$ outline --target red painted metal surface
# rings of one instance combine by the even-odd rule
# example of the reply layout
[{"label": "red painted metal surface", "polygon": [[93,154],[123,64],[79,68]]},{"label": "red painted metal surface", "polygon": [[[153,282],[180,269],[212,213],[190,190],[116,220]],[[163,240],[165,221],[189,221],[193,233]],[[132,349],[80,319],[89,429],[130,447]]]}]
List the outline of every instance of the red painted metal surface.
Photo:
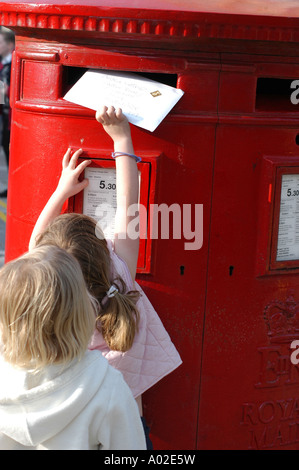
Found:
[{"label": "red painted metal surface", "polygon": [[203,2],[193,2],[144,2],[141,10],[139,2],[112,2],[92,2],[83,6],[74,1],[73,5],[11,2],[0,3],[0,21],[17,32],[17,39],[13,70],[11,155],[10,159],[6,257],[12,259],[26,250],[31,231],[38,215],[56,185],[61,165],[61,157],[67,147],[80,147],[97,152],[111,150],[111,142],[94,120],[93,112],[65,102],[62,96],[76,79],[80,67],[135,71],[156,74],[156,78],[176,83],[186,94],[153,134],[135,127],[132,131],[136,153],[158,159],[156,178],[150,181],[151,200],[158,204],[204,204],[203,247],[196,251],[184,250],[185,239],[152,240],[149,272],[139,274],[138,279],[152,301],[183,359],[183,365],[144,394],[145,414],[151,428],[155,449],[299,449],[299,369],[290,362],[290,342],[299,335],[298,312],[299,304],[298,279],[299,259],[277,264],[275,258],[281,175],[298,172],[299,164],[298,133],[299,107],[290,103],[290,82],[299,78],[299,22],[294,2],[231,2],[210,2],[202,8]]}]

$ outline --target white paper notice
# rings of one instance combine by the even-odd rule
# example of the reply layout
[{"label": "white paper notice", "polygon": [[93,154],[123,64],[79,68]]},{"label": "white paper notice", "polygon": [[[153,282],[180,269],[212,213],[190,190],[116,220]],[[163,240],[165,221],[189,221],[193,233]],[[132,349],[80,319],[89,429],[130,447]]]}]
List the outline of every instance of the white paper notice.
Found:
[{"label": "white paper notice", "polygon": [[281,195],[280,208],[279,227],[277,251],[277,261],[298,260],[299,258],[299,174],[282,175]]},{"label": "white paper notice", "polygon": [[[116,172],[115,168],[87,167],[85,170],[84,175],[89,181],[88,187],[83,190],[83,214],[89,216],[98,222],[100,227],[106,239],[114,240],[115,228],[115,217],[117,206],[116,179]],[[141,175],[138,171],[139,187],[140,188]],[[98,231],[97,236],[101,236],[100,232]],[[138,201],[139,203],[140,194],[138,195]]]},{"label": "white paper notice", "polygon": [[145,78],[133,73],[98,70],[88,70],[66,94],[63,99],[91,109],[96,110],[103,106],[109,106],[120,107],[130,123],[153,132],[165,117],[184,94],[182,90]]},{"label": "white paper notice", "polygon": [[114,168],[96,168],[90,167],[85,169],[85,178],[88,178],[89,182],[88,187],[84,190],[83,199],[83,214],[87,215],[100,222],[100,225],[106,239],[114,239],[116,205],[116,172]]}]

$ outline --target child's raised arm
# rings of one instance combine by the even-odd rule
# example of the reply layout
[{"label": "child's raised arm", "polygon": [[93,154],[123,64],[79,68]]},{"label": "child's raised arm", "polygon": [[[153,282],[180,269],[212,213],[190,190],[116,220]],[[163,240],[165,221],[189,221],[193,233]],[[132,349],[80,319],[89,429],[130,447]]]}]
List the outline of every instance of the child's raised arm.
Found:
[{"label": "child's raised arm", "polygon": [[[116,158],[117,206],[115,225],[115,251],[127,264],[133,280],[135,279],[139,247],[139,234],[134,232],[133,236],[130,237],[128,230],[129,223],[134,219],[134,227],[138,226],[139,214],[134,212],[131,216],[128,208],[137,207],[139,187],[138,182],[138,172],[135,158],[126,155],[122,155]],[[37,236],[45,230],[50,223],[60,214],[64,203],[67,199],[78,193],[88,185],[88,180],[79,181],[79,176],[92,161],[86,160],[77,165],[78,158],[83,153],[82,149],[77,150],[71,157],[71,151],[69,148],[63,158],[61,176],[57,187],[42,211],[36,223],[31,236],[29,244],[29,251],[35,247]],[[96,112],[96,120],[102,124],[104,129],[112,139],[114,143],[114,151],[119,153],[132,154],[134,153],[131,137],[130,126],[122,111],[111,106],[110,108],[104,107]]]},{"label": "child's raised arm", "polygon": [[88,184],[88,180],[79,181],[79,176],[90,163],[90,160],[85,160],[77,166],[77,160],[84,150],[78,149],[71,157],[71,149],[68,149],[63,158],[62,163],[62,171],[57,188],[51,196],[41,213],[32,232],[29,244],[29,251],[35,247],[37,236],[45,230],[50,223],[60,214],[64,203],[68,198],[73,196],[85,188]]},{"label": "child's raised arm", "polygon": [[[117,209],[115,223],[115,251],[127,264],[133,280],[135,279],[139,247],[139,233],[130,234],[128,230],[129,223],[134,219],[134,228],[137,224],[139,215],[134,209],[132,216],[129,211],[130,207],[137,208],[139,191],[138,174],[136,160],[130,156],[121,154],[116,159],[116,180],[117,202]],[[119,107],[116,111],[112,105],[108,109],[106,106],[96,112],[96,119],[102,124],[104,129],[112,139],[114,143],[114,151],[119,153],[130,154],[134,154],[133,144],[131,138],[130,125]]]}]

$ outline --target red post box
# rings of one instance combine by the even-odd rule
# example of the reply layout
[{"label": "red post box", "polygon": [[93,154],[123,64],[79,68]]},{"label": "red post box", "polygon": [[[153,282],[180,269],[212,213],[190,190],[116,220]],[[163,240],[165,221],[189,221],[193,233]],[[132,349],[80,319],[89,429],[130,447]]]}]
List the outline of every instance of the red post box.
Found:
[{"label": "red post box", "polygon": [[[299,371],[291,345],[299,336],[299,216],[299,108],[296,104],[296,85],[293,81],[299,78],[299,34],[298,11],[293,2],[240,2],[232,8],[227,1],[176,0],[129,2],[123,0],[55,1],[33,0],[29,2],[0,2],[0,23],[17,32],[12,79],[12,122],[6,241],[6,261],[25,252],[35,220],[55,187],[60,172],[62,155],[68,146],[85,149],[97,168],[111,168],[111,143],[93,118],[94,112],[62,100],[64,95],[87,68],[136,72],[182,89],[186,94],[153,134],[134,126],[132,130],[136,153],[145,156],[140,167],[143,204],[147,207],[153,204],[181,207],[203,204],[203,245],[186,248],[186,236],[143,240],[138,265],[138,280],[153,303],[182,357],[183,365],[144,394],[145,414],[151,430],[155,449],[299,449]],[[78,198],[71,209],[84,210]]]}]

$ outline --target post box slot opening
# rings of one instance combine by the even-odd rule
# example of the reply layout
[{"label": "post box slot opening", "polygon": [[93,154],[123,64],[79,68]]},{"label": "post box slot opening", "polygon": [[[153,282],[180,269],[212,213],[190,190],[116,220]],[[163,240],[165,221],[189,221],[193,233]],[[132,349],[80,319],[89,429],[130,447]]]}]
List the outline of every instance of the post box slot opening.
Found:
[{"label": "post box slot opening", "polygon": [[63,75],[62,96],[64,96],[72,87],[84,74],[88,69],[87,68],[79,67],[63,66]]},{"label": "post box slot opening", "polygon": [[177,74],[161,73],[153,73],[137,72],[133,72],[138,75],[164,84],[175,88],[177,87],[177,78],[178,80]]},{"label": "post box slot opening", "polygon": [[297,112],[299,109],[299,107],[292,103],[291,99],[291,95],[295,90],[290,86],[295,79],[267,78],[261,77],[257,79],[256,94],[256,100],[255,107],[256,111],[277,112]]},{"label": "post box slot opening", "polygon": [[[71,88],[83,75],[90,68],[67,66],[63,66],[62,96],[64,96]],[[177,81],[178,77],[177,74],[161,73],[157,73],[139,72],[131,71],[137,75],[156,81],[177,88]]]}]

